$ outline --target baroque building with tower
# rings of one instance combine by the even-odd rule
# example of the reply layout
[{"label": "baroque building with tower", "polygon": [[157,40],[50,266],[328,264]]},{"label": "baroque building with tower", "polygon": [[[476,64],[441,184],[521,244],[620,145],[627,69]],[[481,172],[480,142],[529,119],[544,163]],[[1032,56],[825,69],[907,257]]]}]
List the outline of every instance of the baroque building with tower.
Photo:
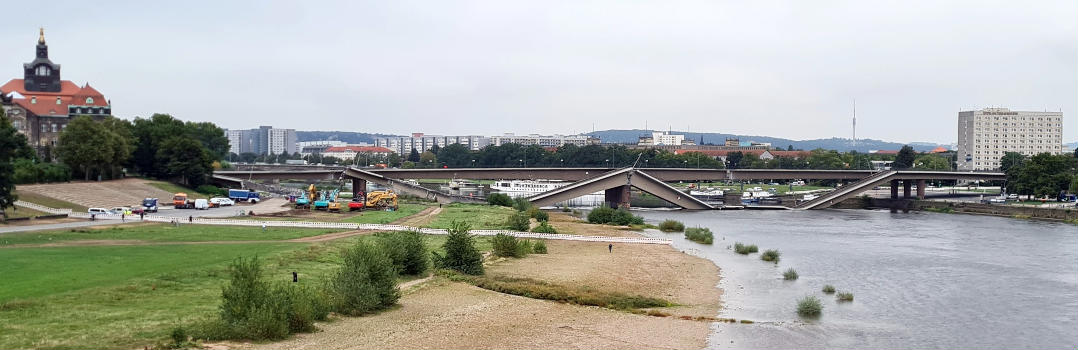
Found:
[{"label": "baroque building with tower", "polygon": [[35,58],[31,62],[23,64],[24,77],[20,79],[13,79],[0,86],[0,104],[16,130],[26,136],[29,144],[37,150],[39,154],[45,149],[53,147],[57,144],[60,133],[73,117],[85,115],[100,120],[112,114],[111,103],[102,94],[87,83],[80,87],[69,80],[61,80],[61,66],[51,61],[49,57],[43,29],[40,29]]}]

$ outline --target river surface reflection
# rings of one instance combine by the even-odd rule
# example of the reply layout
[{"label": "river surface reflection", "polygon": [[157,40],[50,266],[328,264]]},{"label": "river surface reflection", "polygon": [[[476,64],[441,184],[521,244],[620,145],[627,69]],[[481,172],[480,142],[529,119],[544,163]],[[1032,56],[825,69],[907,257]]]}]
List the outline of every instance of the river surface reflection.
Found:
[{"label": "river surface reflection", "polygon": [[[681,234],[647,233],[652,236],[672,238],[679,249],[714,261],[721,268],[724,307],[719,316],[753,320],[756,324],[715,324],[707,347],[714,349],[751,348],[781,349],[800,348],[842,349],[851,348],[919,349],[936,348],[1009,348],[1074,349],[1078,343],[1078,228],[1070,224],[973,215],[849,210],[823,210],[815,211],[639,211],[651,224],[668,218],[684,222],[688,226],[709,227],[715,234],[715,245],[707,246],[685,240]],[[760,250],[778,249],[782,259],[777,265],[759,260],[759,254],[740,256],[728,248],[736,242],[759,245]],[[819,319],[802,319],[795,314],[796,299],[808,295],[819,296],[825,307]],[[854,302],[840,303],[820,291],[824,283],[855,294]],[[792,266],[801,275],[797,281],[783,281],[781,272]]]}]

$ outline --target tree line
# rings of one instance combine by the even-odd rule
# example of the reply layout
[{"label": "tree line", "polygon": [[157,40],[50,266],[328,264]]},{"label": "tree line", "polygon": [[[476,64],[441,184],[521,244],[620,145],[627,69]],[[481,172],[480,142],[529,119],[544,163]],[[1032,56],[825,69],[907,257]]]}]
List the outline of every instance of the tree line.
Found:
[{"label": "tree line", "polygon": [[1066,193],[1078,193],[1078,149],[1073,153],[1055,154],[1044,153],[1028,156],[1014,152],[1005,153],[1000,162],[1002,171],[1007,174],[1007,192],[1019,195],[1054,198],[1061,197]]}]

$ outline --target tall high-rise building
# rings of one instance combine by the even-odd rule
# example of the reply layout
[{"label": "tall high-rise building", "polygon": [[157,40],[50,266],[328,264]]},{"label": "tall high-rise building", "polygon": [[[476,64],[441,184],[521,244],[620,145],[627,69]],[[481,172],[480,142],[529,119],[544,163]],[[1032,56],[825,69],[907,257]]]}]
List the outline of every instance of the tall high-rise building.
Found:
[{"label": "tall high-rise building", "polygon": [[237,130],[225,130],[225,135],[229,140],[231,153],[280,154],[285,153],[290,154],[298,152],[296,133],[294,129],[277,129],[270,126],[261,126],[257,129]]},{"label": "tall high-rise building", "polygon": [[960,111],[958,115],[958,170],[965,171],[988,170],[999,170],[1000,160],[1006,152],[1015,152],[1029,156],[1041,153],[1063,153],[1062,138],[1062,112],[1012,111],[1006,108],[986,108],[981,110],[967,111]]}]

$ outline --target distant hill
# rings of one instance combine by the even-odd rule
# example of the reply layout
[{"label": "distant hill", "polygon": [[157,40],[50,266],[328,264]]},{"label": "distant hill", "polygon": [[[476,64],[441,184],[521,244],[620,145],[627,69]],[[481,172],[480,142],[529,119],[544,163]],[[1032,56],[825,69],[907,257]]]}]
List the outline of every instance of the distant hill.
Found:
[{"label": "distant hill", "polygon": [[329,131],[296,131],[297,141],[301,142],[308,141],[314,141],[333,140],[340,141],[351,144],[366,143],[374,144],[374,137],[388,137],[396,135],[363,133],[359,132]]},{"label": "distant hill", "polygon": [[[858,139],[855,147],[850,139],[838,138],[803,140],[794,140],[774,137],[739,135],[719,133],[705,133],[672,131],[676,134],[682,134],[699,143],[702,136],[704,144],[723,144],[727,138],[737,138],[742,142],[758,142],[771,143],[773,147],[784,149],[791,145],[796,149],[810,150],[819,148],[842,151],[855,150],[859,152],[867,152],[871,150],[897,150],[906,144],[869,139]],[[599,137],[602,143],[637,143],[639,137],[650,133],[651,131],[635,129],[631,130],[605,130],[588,133],[588,135]],[[908,144],[918,151],[928,151],[940,146],[951,149],[952,145],[923,142],[912,142]]]}]

